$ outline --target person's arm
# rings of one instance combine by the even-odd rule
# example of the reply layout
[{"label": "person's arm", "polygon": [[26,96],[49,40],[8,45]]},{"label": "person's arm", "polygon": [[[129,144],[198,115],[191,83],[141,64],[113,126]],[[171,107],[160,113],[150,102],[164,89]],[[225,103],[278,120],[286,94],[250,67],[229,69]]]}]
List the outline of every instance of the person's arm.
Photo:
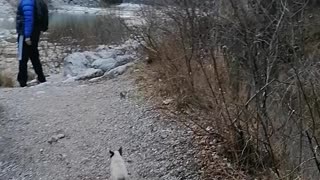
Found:
[{"label": "person's arm", "polygon": [[30,40],[33,29],[34,17],[34,7],[35,3],[33,2],[36,0],[23,0],[21,6],[23,14],[24,20],[24,34],[25,38]]}]

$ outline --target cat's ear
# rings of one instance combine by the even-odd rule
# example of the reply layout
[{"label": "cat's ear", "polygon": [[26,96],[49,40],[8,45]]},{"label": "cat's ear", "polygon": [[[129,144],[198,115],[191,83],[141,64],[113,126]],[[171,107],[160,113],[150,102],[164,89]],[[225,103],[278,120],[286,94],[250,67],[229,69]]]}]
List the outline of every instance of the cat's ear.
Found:
[{"label": "cat's ear", "polygon": [[122,156],[123,152],[122,147],[120,147],[119,150],[118,150],[120,155]]},{"label": "cat's ear", "polygon": [[110,157],[111,159],[114,155],[114,152],[110,150],[109,153],[110,153]]}]

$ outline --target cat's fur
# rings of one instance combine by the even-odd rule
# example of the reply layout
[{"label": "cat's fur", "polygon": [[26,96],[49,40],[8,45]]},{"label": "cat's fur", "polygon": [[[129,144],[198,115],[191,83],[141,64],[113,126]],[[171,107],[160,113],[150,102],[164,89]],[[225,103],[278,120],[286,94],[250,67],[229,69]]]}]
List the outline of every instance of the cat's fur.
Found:
[{"label": "cat's fur", "polygon": [[110,167],[111,175],[111,180],[128,180],[128,173],[126,167],[125,162],[122,156],[122,147],[119,147],[121,148],[117,151],[112,151],[110,150],[111,163]]}]

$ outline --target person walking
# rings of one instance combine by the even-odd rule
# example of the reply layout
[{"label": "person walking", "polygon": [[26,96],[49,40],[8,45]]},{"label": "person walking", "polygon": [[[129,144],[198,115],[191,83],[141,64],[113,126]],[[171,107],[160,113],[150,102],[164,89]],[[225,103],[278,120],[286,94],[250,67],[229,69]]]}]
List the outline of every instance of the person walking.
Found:
[{"label": "person walking", "polygon": [[36,74],[37,74],[37,79],[39,83],[47,82],[44,75],[42,65],[39,58],[39,54],[38,45],[40,37],[41,32],[47,31],[48,27],[48,8],[46,3],[42,0],[20,0],[17,10],[16,23],[16,28],[18,36],[18,47],[19,71],[17,79],[21,87],[27,86],[28,76],[28,72],[27,68],[28,60],[31,59],[32,64]]}]

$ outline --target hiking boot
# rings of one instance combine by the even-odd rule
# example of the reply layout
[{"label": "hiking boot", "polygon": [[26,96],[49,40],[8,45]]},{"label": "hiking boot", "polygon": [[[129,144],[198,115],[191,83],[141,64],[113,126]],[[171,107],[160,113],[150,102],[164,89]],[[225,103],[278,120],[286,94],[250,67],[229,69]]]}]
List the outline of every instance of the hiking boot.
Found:
[{"label": "hiking boot", "polygon": [[26,87],[27,85],[27,83],[25,83],[19,82],[21,88],[22,87]]},{"label": "hiking boot", "polygon": [[41,83],[42,83],[46,82],[46,78],[44,77],[42,78],[38,78],[38,82]]}]

